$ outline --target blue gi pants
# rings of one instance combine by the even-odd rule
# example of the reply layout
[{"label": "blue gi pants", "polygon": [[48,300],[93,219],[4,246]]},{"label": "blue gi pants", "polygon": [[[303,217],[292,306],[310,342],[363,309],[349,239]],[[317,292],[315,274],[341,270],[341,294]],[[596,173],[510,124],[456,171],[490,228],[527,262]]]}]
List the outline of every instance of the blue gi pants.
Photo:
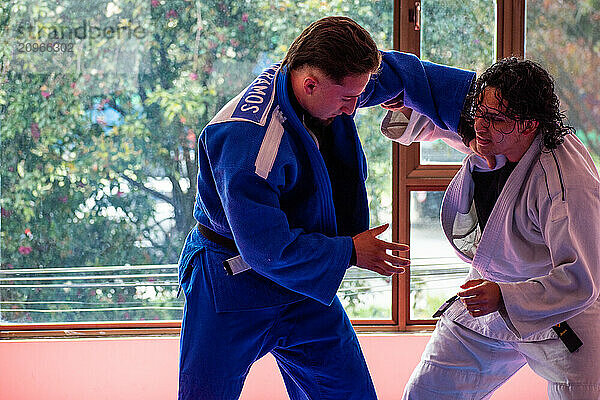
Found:
[{"label": "blue gi pants", "polygon": [[201,253],[192,260],[190,276],[181,282],[186,298],[185,310],[181,333],[180,356],[179,400],[217,400],[239,399],[243,384],[253,362],[271,351],[276,360],[291,399],[328,399],[361,400],[376,399],[376,393],[354,330],[338,298],[329,307],[308,298],[291,304],[262,309],[236,312],[216,312],[209,280],[201,264]]}]

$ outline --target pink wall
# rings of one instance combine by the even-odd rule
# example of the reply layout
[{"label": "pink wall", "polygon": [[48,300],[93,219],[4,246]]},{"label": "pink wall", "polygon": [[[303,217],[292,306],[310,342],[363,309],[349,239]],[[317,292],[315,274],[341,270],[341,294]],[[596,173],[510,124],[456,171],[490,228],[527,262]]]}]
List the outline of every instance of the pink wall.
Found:
[{"label": "pink wall", "polygon": [[[59,340],[0,341],[0,400],[32,400],[36,399],[53,400],[121,400],[155,400],[175,399],[177,390],[178,337],[162,338],[83,339]],[[395,335],[365,334],[359,336],[380,400],[399,399],[402,389],[427,342],[428,336],[419,334],[399,334]],[[287,400],[281,377],[271,356],[267,356],[253,366],[242,394],[242,400]],[[547,399],[545,382],[525,367],[492,397],[493,400],[535,399]]]}]

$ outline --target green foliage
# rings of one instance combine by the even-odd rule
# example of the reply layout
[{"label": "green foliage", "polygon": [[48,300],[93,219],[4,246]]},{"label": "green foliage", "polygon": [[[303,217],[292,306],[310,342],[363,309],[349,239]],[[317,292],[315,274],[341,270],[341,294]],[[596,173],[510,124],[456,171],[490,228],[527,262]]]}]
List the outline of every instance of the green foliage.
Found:
[{"label": "green foliage", "polygon": [[495,2],[491,0],[484,0],[468,2],[458,2],[450,0],[438,0],[434,2],[424,2],[422,7],[422,18],[421,57],[433,62],[481,71],[491,64],[494,60],[494,47],[495,27],[494,14]]},{"label": "green foliage", "polygon": [[600,64],[600,0],[568,0],[560,2],[534,0],[528,2],[526,55],[546,67],[555,79],[556,88],[561,104],[561,108],[577,131],[577,136],[583,140],[595,159],[600,155],[600,142],[598,138],[598,126],[600,126],[600,82],[597,78]]},{"label": "green foliage", "polygon": [[[192,215],[195,192],[197,135],[219,108],[246,86],[261,68],[284,57],[287,47],[307,24],[327,14],[349,14],[369,28],[384,48],[391,44],[392,1],[357,2],[283,1],[147,1],[122,0],[103,3],[87,0],[61,2],[14,0],[0,7],[3,42],[0,67],[3,74],[0,121],[2,177],[1,269],[6,270],[28,268],[43,270],[52,267],[130,265],[175,263],[185,236],[195,222]],[[117,287],[73,290],[45,287],[0,287],[0,300],[5,304],[46,304],[47,309],[60,310],[67,304],[84,304],[104,307],[114,304],[156,305],[160,301],[179,306],[169,285],[162,294],[144,298],[137,290]],[[133,312],[29,313],[19,307],[1,317],[22,322],[81,320],[178,318],[181,310],[163,311],[149,309]],[[374,221],[384,216],[373,201],[390,188],[389,144],[371,127],[367,141],[376,146],[370,176]],[[56,43],[73,45],[73,52],[17,51],[19,43],[45,47]],[[365,113],[364,124],[374,128],[378,122],[373,113]],[[14,283],[28,275],[18,275]],[[119,116],[110,120],[110,112]]]},{"label": "green foliage", "polygon": [[[131,0],[93,1],[9,0],[0,3],[0,131],[1,183],[0,268],[4,271],[27,268],[42,272],[52,267],[175,264],[185,236],[195,222],[192,215],[195,192],[197,136],[213,115],[264,67],[283,58],[288,46],[307,24],[326,15],[350,15],[369,30],[381,48],[392,47],[393,2],[388,0],[350,1],[182,0]],[[598,27],[598,0],[554,2],[530,1],[528,45],[560,81],[559,90],[573,123],[598,157],[599,89],[596,78],[599,52]],[[140,286],[57,288],[1,286],[12,281],[0,281],[0,318],[25,322],[148,319],[177,319],[180,315],[180,301],[174,300],[174,277],[166,277],[167,284],[146,289]],[[493,61],[494,1],[460,2],[441,0],[423,6],[423,57],[433,61],[481,70]],[[391,221],[391,145],[378,131],[383,110],[375,108],[357,114],[357,123],[368,160],[368,188],[372,225]],[[344,297],[351,313],[361,314],[366,309],[364,283],[348,283]],[[23,310],[24,301],[30,306],[58,310],[88,306],[105,307],[135,305],[130,311],[36,313]],[[22,44],[39,45],[71,44],[73,51],[16,51]],[[160,274],[172,274],[172,269],[157,269]],[[118,274],[135,274],[125,269]]]}]

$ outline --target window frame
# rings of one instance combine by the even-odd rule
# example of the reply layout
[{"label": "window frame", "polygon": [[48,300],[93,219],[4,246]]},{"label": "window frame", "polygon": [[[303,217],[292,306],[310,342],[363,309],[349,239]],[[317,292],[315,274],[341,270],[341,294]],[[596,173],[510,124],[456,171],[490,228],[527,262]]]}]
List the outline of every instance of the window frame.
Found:
[{"label": "window frame", "polygon": [[[393,223],[393,240],[410,244],[410,192],[415,190],[432,191],[445,190],[453,177],[459,170],[460,164],[420,164],[420,146],[417,142],[408,147],[393,143],[392,161],[393,165]],[[520,57],[524,56],[525,28],[525,0],[496,0],[496,60],[513,55]],[[420,7],[420,1],[396,0],[394,11],[398,14],[394,19],[394,49],[420,55],[420,31],[415,28],[415,20],[411,21],[410,15],[415,15],[415,8]],[[397,294],[393,300],[394,304],[392,308],[398,313],[393,315],[398,322],[396,327],[398,331],[415,331],[432,330],[436,320],[413,320],[410,316],[410,271],[402,275],[395,276],[392,292]]]},{"label": "window frame", "polygon": [[[392,142],[392,240],[410,244],[410,192],[415,190],[430,191],[444,191],[459,168],[459,164],[420,164],[420,145],[416,143],[407,147]],[[178,335],[181,327],[181,321],[134,321],[126,322],[49,323],[45,324],[0,324],[0,339],[47,338],[77,338],[131,336],[149,336]],[[411,320],[410,315],[410,270],[406,274],[392,276],[392,285],[391,319],[371,319],[351,320],[356,332],[397,332],[432,331],[436,320]],[[496,58],[500,59],[511,55],[524,56],[525,28],[525,0],[496,0]],[[420,1],[408,0],[394,0],[393,13],[393,49],[420,55],[420,31],[414,27],[418,21],[417,9],[420,5]]]}]

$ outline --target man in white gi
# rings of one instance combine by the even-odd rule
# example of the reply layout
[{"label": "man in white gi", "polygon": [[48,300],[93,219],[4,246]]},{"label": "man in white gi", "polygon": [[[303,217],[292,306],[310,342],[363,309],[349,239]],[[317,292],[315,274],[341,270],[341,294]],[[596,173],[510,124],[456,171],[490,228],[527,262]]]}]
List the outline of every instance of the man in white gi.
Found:
[{"label": "man in white gi", "polygon": [[441,209],[441,223],[446,236],[461,258],[471,264],[470,273],[457,298],[443,313],[418,365],[405,388],[404,399],[486,399],[526,363],[539,375],[548,381],[549,399],[598,400],[600,394],[600,312],[600,182],[597,170],[587,150],[564,121],[551,77],[542,67],[530,61],[511,58],[497,62],[478,78],[465,102],[462,127],[458,134],[438,127],[426,116],[392,104],[382,126],[383,134],[405,145],[415,141],[428,141],[440,138],[457,148],[470,151],[461,141],[475,151],[466,157],[460,170],[447,188]]}]

